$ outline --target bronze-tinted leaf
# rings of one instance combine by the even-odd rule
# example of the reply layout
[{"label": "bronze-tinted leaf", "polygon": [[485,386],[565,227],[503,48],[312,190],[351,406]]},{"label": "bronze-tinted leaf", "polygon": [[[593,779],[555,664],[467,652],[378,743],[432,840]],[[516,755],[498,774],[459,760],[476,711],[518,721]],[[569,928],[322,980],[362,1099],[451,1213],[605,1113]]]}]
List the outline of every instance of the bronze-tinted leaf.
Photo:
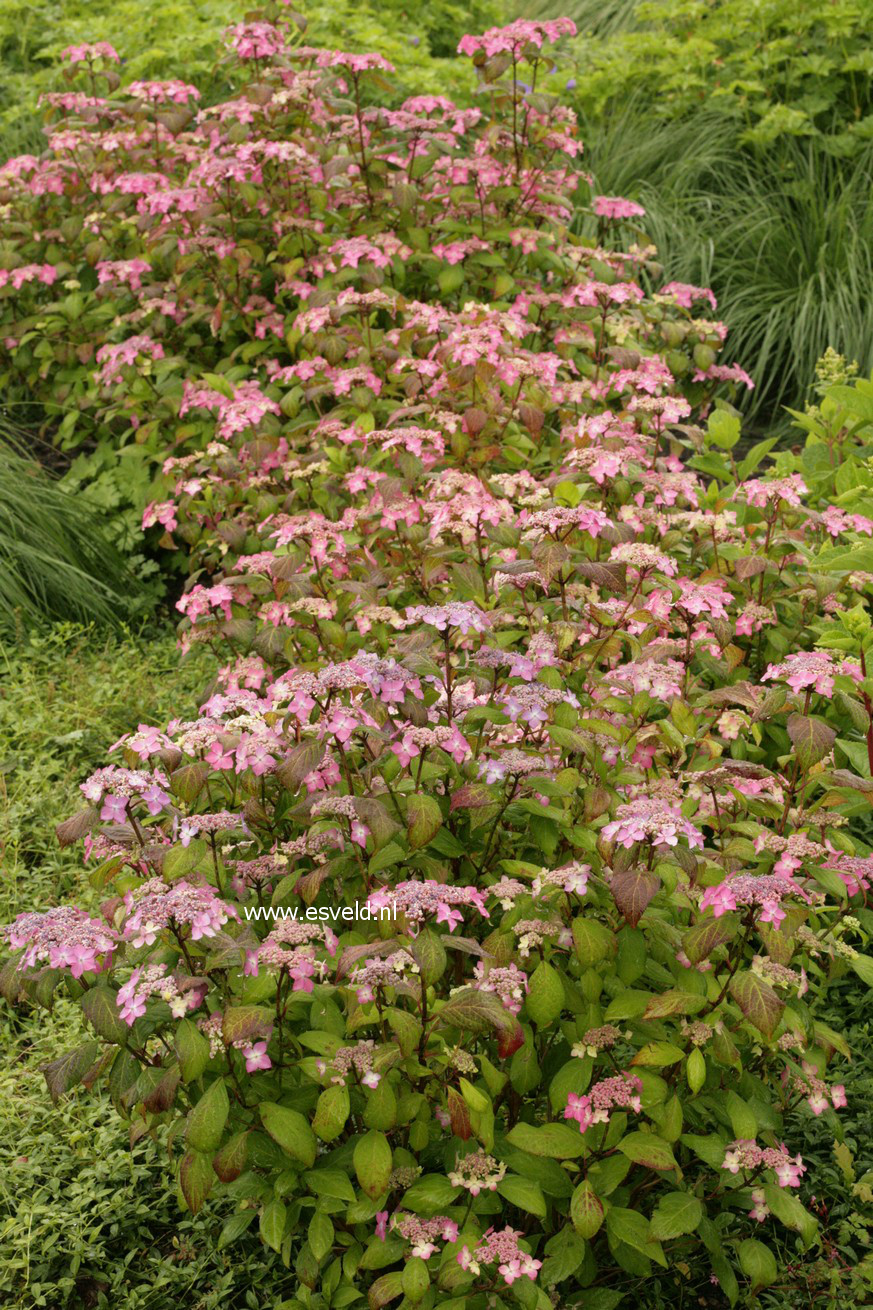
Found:
[{"label": "bronze-tinted leaf", "polygon": [[588,579],[599,586],[619,594],[625,594],[627,590],[627,565],[623,563],[586,561],[578,564],[575,571],[581,576]]},{"label": "bronze-tinted leaf", "polygon": [[62,1096],[81,1081],[99,1055],[101,1050],[97,1042],[89,1041],[42,1067],[42,1072],[45,1078],[49,1093],[53,1102],[57,1103]]},{"label": "bronze-tinted leaf", "polygon": [[614,874],[609,884],[611,892],[620,911],[631,926],[636,927],[646,908],[660,888],[661,882],[659,876],[644,867],[636,866]]},{"label": "bronze-tinted leaf", "polygon": [[306,741],[292,748],[276,769],[276,776],[283,787],[292,792],[298,791],[305,777],[319,767],[326,749],[323,743],[315,741]]},{"label": "bronze-tinted leaf", "polygon": [[730,994],[737,1003],[745,1016],[766,1038],[771,1038],[778,1024],[784,1009],[784,1004],[770,985],[761,978],[747,970],[741,970],[732,977],[729,987]]},{"label": "bronze-tinted leaf", "polygon": [[795,754],[801,769],[806,772],[827,755],[836,739],[836,732],[823,720],[815,716],[809,716],[795,713],[788,716],[787,731],[795,750]]},{"label": "bronze-tinted leaf", "polygon": [[98,811],[92,807],[87,807],[59,824],[55,829],[57,839],[61,847],[66,847],[81,839],[89,833],[98,821]]},{"label": "bronze-tinted leaf", "polygon": [[730,942],[739,930],[740,922],[736,915],[729,913],[716,918],[706,918],[699,921],[688,930],[683,939],[683,949],[692,965],[707,959],[715,949]]}]

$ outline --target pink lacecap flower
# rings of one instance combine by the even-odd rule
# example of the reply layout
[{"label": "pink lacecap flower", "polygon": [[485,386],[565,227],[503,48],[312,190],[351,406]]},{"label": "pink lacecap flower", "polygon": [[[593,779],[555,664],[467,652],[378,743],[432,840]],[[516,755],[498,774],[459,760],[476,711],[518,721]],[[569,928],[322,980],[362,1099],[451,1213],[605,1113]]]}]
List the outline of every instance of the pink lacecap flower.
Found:
[{"label": "pink lacecap flower", "polygon": [[95,43],[84,43],[67,47],[61,52],[61,58],[71,63],[89,62],[99,59],[108,60],[114,62],[120,62],[120,57],[114,48],[107,42],[99,42]]},{"label": "pink lacecap flower", "polygon": [[599,195],[593,198],[593,207],[595,215],[612,220],[644,216],[646,212],[642,206],[632,201],[619,197],[611,197]]}]

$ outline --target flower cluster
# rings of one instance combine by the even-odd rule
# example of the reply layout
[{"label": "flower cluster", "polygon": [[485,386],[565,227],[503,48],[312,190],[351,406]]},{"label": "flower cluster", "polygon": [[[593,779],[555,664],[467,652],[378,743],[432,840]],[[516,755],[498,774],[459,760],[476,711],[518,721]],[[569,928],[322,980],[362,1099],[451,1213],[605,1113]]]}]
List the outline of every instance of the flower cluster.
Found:
[{"label": "flower cluster", "polygon": [[638,1113],[642,1110],[640,1095],[643,1089],[642,1083],[636,1075],[625,1073],[603,1080],[593,1086],[590,1092],[580,1096],[570,1093],[564,1113],[564,1117],[578,1122],[581,1132],[585,1132],[592,1124],[608,1124],[611,1110],[618,1108],[628,1108]]},{"label": "flower cluster", "polygon": [[[66,908],[22,915],[5,931],[15,958],[0,975],[4,996],[43,1004],[61,984],[108,1051],[65,1057],[49,1076],[53,1092],[108,1076],[113,1099],[147,1127],[165,1122],[181,1195],[192,1211],[234,1179],[257,1228],[306,1289],[330,1285],[335,1302],[492,1298],[503,1284],[546,1300],[554,1281],[568,1302],[674,1259],[730,1265],[746,1234],[783,1219],[754,1188],[752,1218],[736,1214],[734,1174],[799,1186],[806,1167],[787,1147],[728,1141],[731,1092],[793,1144],[798,1119],[843,1104],[837,1067],[849,1048],[817,1018],[830,974],[870,979],[868,911],[842,903],[869,891],[873,859],[856,818],[871,781],[868,598],[865,447],[855,421],[815,435],[811,460],[764,442],[735,458],[741,428],[729,403],[748,378],[719,360],[727,330],[707,289],[664,280],[639,204],[597,192],[582,170],[574,116],[548,88],[568,22],[521,20],[461,42],[486,92],[457,105],[445,95],[394,97],[385,56],[303,45],[289,7],[272,5],[230,28],[222,67],[233,88],[218,104],[179,78],[114,88],[113,51],[76,46],[66,71],[84,87],[51,101],[47,150],[0,167],[0,203],[9,222],[0,281],[0,353],[9,401],[65,398],[64,443],[96,429],[137,447],[156,474],[143,525],[153,549],[176,552],[180,654],[197,649],[215,675],[200,701],[123,735],[82,787],[85,808],[59,827],[61,842],[84,841],[99,915]],[[675,1194],[699,1227],[669,1238]]]}]

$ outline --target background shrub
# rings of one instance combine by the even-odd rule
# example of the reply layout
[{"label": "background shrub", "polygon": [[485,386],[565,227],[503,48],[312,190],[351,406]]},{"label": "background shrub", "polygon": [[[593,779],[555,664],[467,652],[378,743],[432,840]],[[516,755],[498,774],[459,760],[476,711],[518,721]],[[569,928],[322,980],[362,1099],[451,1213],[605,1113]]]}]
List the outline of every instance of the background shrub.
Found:
[{"label": "background shrub", "polygon": [[818,0],[798,6],[785,0],[632,4],[621,1],[605,5],[550,6],[549,13],[570,12],[582,30],[575,44],[575,91],[588,158],[601,191],[638,196],[649,211],[644,225],[657,240],[670,277],[713,286],[728,323],[736,356],[759,384],[743,405],[757,424],[786,420],[779,407],[802,405],[816,359],[831,345],[869,370],[873,364],[868,296],[873,210],[871,203],[873,120],[869,39],[873,10],[870,0]]}]

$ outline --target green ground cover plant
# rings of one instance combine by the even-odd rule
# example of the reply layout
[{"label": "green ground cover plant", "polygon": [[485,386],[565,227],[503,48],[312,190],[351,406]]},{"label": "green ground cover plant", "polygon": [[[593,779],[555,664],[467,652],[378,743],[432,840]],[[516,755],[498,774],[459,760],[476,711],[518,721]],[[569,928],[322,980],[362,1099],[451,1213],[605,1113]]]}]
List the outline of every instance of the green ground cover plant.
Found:
[{"label": "green ground cover plant", "polygon": [[293,13],[274,4],[229,31],[229,97],[197,111],[197,86],[179,79],[115,84],[116,51],[102,43],[77,45],[66,57],[85,88],[65,99],[45,157],[10,160],[0,178],[11,211],[1,338],[9,386],[33,387],[78,413],[151,450],[162,474],[142,526],[183,568],[179,649],[208,672],[205,689],[169,683],[167,714],[133,712],[82,781],[77,809],[56,826],[62,850],[83,849],[88,887],[15,915],[0,987],[14,1014],[56,1006],[60,1033],[79,1011],[83,1033],[43,1069],[52,1102],[106,1093],[136,1144],[161,1147],[166,1183],[188,1222],[222,1219],[217,1247],[248,1261],[256,1237],[286,1310],[360,1306],[614,1310],[622,1305],[861,1303],[870,1292],[869,1180],[851,1039],[865,1034],[841,1003],[873,985],[869,799],[872,789],[873,384],[833,354],[820,363],[815,406],[794,415],[803,435],[787,450],[772,435],[743,452],[736,400],[750,380],[731,360],[709,288],[666,279],[633,201],[589,186],[563,85],[570,21],[516,23],[459,41],[479,97],[396,96],[384,55],[308,46]]}]

